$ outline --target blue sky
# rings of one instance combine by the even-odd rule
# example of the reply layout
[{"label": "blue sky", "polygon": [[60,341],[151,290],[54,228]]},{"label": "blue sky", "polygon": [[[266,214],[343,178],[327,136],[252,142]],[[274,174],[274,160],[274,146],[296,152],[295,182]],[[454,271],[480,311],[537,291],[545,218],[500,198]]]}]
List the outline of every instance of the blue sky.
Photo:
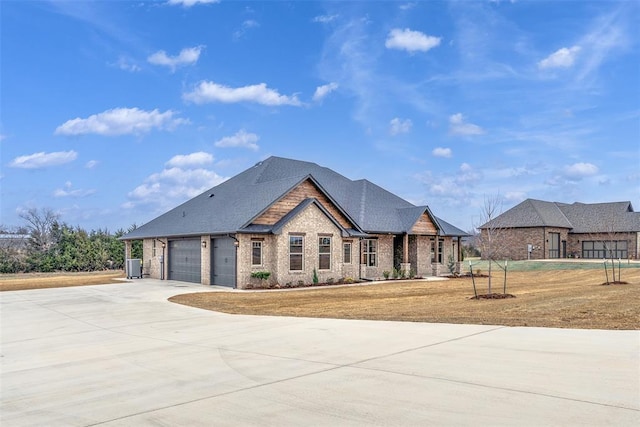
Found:
[{"label": "blue sky", "polygon": [[52,208],[70,225],[114,231],[147,221],[271,155],[316,162],[353,179],[366,178],[417,205],[427,205],[438,216],[467,231],[480,222],[484,199],[500,195],[505,210],[527,198],[564,202],[630,201],[640,209],[640,2],[584,1],[321,2],[173,0],[160,2],[126,1],[1,1],[1,33],[1,223],[6,226],[22,225],[19,212],[31,208]]}]

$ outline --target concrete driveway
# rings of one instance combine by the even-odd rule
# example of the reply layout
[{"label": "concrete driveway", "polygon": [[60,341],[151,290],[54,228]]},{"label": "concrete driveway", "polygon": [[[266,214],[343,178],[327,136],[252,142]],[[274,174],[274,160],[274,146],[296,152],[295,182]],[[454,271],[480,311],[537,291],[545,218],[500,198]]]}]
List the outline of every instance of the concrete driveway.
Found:
[{"label": "concrete driveway", "polygon": [[173,294],[202,291],[202,286],[146,279],[124,284],[1,293],[1,426],[104,426],[323,425],[475,425],[559,425],[640,425],[640,331],[558,330],[554,329],[226,315],[173,304],[165,300]]}]

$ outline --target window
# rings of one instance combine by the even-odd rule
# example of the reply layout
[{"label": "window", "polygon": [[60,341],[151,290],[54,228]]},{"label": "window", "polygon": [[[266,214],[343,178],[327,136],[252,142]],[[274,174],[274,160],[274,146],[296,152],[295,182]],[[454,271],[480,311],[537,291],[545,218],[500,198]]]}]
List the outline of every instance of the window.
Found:
[{"label": "window", "polygon": [[437,262],[439,263],[443,263],[443,254],[444,244],[444,240],[440,239],[438,241],[438,250],[437,255],[438,259]]},{"label": "window", "polygon": [[373,267],[377,266],[377,240],[371,239],[366,239],[362,241],[362,264],[367,265],[365,266]]},{"label": "window", "polygon": [[601,259],[613,257],[615,259],[622,259],[627,258],[628,254],[627,242],[625,239],[620,241],[582,241],[582,257],[589,259]]},{"label": "window", "polygon": [[430,239],[430,255],[431,263],[435,263],[436,260],[435,255],[435,239],[431,238],[433,239]]},{"label": "window", "polygon": [[289,239],[290,240],[289,247],[289,267],[290,271],[303,271],[303,248],[304,236],[290,236]]},{"label": "window", "polygon": [[560,256],[560,233],[549,233],[549,258],[559,258]]},{"label": "window", "polygon": [[252,240],[252,259],[251,264],[254,266],[259,266],[263,265],[262,254],[262,241],[254,240]]},{"label": "window", "polygon": [[346,264],[351,264],[352,262],[352,243],[350,242],[345,242],[343,245],[343,262]]},{"label": "window", "polygon": [[152,245],[152,257],[156,257],[156,241],[154,238]]},{"label": "window", "polygon": [[331,270],[331,237],[322,236],[319,238],[318,255],[319,255],[318,264],[319,270]]}]

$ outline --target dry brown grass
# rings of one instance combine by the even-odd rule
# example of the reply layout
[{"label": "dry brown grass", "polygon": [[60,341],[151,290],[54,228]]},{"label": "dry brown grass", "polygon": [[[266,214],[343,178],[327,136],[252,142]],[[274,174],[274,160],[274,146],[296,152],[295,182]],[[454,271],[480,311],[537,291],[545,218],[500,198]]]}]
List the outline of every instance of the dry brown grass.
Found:
[{"label": "dry brown grass", "polygon": [[[211,292],[180,295],[170,298],[173,302],[226,313],[241,314],[382,320],[503,325],[595,329],[640,329],[640,269],[631,268],[622,270],[622,280],[630,284],[601,286],[605,279],[603,270],[564,270],[509,273],[507,292],[514,294],[516,298],[497,300],[470,300],[473,293],[471,279],[465,278],[434,282],[418,281],[391,281],[368,286],[330,287],[288,291],[238,292]],[[494,275],[493,292],[502,292],[502,278]],[[477,280],[479,293],[486,293],[486,279]]]},{"label": "dry brown grass", "polygon": [[0,275],[0,291],[8,291],[51,288],[78,286],[119,283],[125,283],[121,279],[125,277],[124,272],[119,270],[114,271],[107,271],[80,273],[39,273],[17,274],[6,274]]}]

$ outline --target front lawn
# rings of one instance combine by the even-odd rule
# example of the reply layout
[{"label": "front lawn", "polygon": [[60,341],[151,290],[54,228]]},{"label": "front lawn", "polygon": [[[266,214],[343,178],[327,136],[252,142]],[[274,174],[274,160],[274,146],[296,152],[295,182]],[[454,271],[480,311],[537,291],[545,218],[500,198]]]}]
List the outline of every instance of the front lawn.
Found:
[{"label": "front lawn", "polygon": [[[451,323],[481,324],[594,329],[640,329],[640,268],[626,268],[622,270],[622,280],[629,284],[602,286],[606,280],[604,269],[517,271],[509,273],[507,291],[517,298],[486,300],[471,300],[473,290],[470,277],[440,281],[390,281],[377,284],[281,291],[206,292],[174,296],[170,301],[200,308],[234,314],[313,317]],[[502,292],[502,270],[493,271],[493,292]],[[476,280],[479,292],[486,293],[487,278]]]}]

